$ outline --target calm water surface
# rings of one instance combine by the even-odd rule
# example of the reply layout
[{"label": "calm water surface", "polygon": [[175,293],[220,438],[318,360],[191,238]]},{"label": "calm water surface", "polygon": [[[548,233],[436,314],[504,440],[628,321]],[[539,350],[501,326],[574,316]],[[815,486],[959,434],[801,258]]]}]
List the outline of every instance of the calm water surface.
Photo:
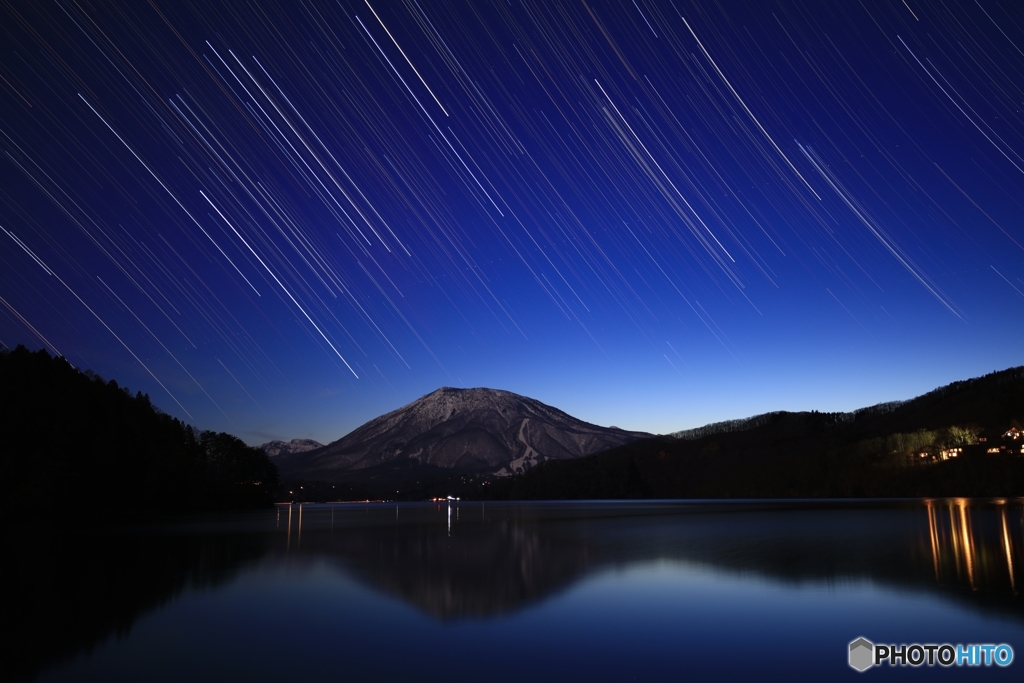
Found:
[{"label": "calm water surface", "polygon": [[[13,597],[24,626],[12,652],[22,679],[44,681],[565,681],[659,681],[745,679],[812,680],[933,679],[1020,680],[1024,665],[1024,508],[1021,501],[940,500],[889,502],[610,502],[295,505],[251,514],[208,517],[66,537],[22,539],[19,592]],[[861,635],[876,643],[1008,643],[1018,659],[1006,668],[874,668],[860,675],[847,666],[847,644]]]}]

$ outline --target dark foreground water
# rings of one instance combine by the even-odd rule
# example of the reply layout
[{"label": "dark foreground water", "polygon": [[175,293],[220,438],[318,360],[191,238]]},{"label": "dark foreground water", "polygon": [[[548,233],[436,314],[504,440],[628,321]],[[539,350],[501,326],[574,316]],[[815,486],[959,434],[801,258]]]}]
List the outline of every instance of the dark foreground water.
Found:
[{"label": "dark foreground water", "polygon": [[[925,679],[1021,680],[1024,669],[1024,508],[1021,501],[938,500],[891,502],[608,502],[293,505],[270,511],[78,534],[36,533],[11,537],[6,548],[18,560],[4,569],[5,620],[7,672],[23,679],[49,681],[599,681]],[[874,667],[860,674],[847,665],[848,644],[860,635],[875,643],[1007,643],[1017,655],[1010,667]]]}]

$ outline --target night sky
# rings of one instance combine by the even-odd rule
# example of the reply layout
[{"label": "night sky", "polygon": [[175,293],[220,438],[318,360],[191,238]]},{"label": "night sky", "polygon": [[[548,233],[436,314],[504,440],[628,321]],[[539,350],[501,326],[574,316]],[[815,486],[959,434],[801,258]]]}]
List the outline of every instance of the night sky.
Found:
[{"label": "night sky", "polygon": [[661,433],[772,410],[845,410],[916,395],[949,382],[1024,363],[1024,6],[1007,0],[823,2],[456,0],[118,2],[6,1],[0,13],[0,343],[48,350],[151,397],[163,410],[201,428],[233,432],[251,444],[306,436],[325,443],[440,386],[500,388],[531,396],[593,423]]}]

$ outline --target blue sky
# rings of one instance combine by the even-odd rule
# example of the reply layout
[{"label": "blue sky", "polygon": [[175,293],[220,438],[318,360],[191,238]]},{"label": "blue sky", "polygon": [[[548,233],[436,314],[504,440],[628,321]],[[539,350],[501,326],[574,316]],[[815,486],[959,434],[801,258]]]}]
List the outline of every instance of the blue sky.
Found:
[{"label": "blue sky", "polygon": [[150,396],[162,409],[197,426],[235,433],[250,443],[304,437],[330,442],[364,422],[443,386],[501,388],[533,397],[593,423],[661,433],[772,410],[846,410],[919,394],[940,385],[1022,363],[1024,140],[1024,13],[1007,4],[962,2],[940,6],[873,2],[841,7],[808,2],[343,2],[331,5],[279,3],[109,3],[100,9],[58,2],[3,9],[0,118],[0,343],[44,348]]}]

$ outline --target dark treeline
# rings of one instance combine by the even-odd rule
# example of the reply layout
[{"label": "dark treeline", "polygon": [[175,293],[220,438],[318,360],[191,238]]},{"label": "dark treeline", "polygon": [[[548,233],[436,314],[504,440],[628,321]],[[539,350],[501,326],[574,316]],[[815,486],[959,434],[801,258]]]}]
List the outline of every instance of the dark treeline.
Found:
[{"label": "dark treeline", "polygon": [[[971,380],[955,383],[908,401],[853,413],[777,412],[685,438],[664,437],[642,440],[582,459],[548,462],[499,486],[510,499],[656,498],[905,497],[1024,496],[1024,457],[1021,452],[1022,439],[1006,439],[1002,435],[1024,415],[1024,368],[1015,368]],[[963,447],[955,456],[942,460],[942,450]],[[987,452],[1002,447],[999,453]]]},{"label": "dark treeline", "polygon": [[334,481],[284,478],[276,499],[280,502],[321,502],[379,500],[400,501],[420,501],[450,496],[473,500],[490,499],[506,499],[506,489],[502,488],[500,493],[492,494],[493,484],[505,481],[492,476],[426,465],[413,466],[403,463],[397,466],[387,464],[340,474]]},{"label": "dark treeline", "polygon": [[0,467],[2,471],[2,507],[24,519],[26,510],[47,516],[75,509],[95,518],[127,513],[234,509],[270,506],[278,486],[277,469],[262,451],[248,446],[231,434],[201,431],[157,409],[146,394],[131,392],[90,372],[81,373],[62,358],[52,357],[44,350],[31,352],[21,346],[0,354]]}]

